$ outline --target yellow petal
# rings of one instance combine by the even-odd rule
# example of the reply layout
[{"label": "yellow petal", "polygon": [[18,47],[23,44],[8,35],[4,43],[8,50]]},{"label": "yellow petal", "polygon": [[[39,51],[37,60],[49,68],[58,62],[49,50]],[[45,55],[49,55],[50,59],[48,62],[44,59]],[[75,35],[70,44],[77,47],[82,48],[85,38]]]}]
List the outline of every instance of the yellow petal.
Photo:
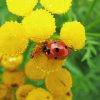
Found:
[{"label": "yellow petal", "polygon": [[36,42],[43,42],[47,40],[55,31],[55,20],[51,14],[45,10],[40,9],[40,10],[33,11],[31,14],[24,18],[23,23],[24,28],[25,26],[26,31],[30,36],[31,39]]},{"label": "yellow petal", "polygon": [[12,71],[17,69],[22,62],[23,58],[23,56],[22,55],[14,56],[4,55],[1,61],[1,63],[5,69]]},{"label": "yellow petal", "polygon": [[56,95],[52,96],[54,97],[54,100],[72,100],[72,92],[71,91],[67,91],[69,92],[65,92],[67,93],[63,95]]},{"label": "yellow petal", "polygon": [[39,0],[13,0],[15,1],[11,0],[6,0],[7,5],[8,9],[8,10],[14,14],[21,16],[25,16],[29,14],[31,11],[32,13],[33,8],[34,8],[38,1]]},{"label": "yellow petal", "polygon": [[5,100],[3,99],[8,100],[14,100],[14,96],[12,91],[11,88],[7,87],[6,85],[0,84],[0,100]]},{"label": "yellow petal", "polygon": [[39,69],[47,73],[53,72],[59,70],[62,66],[65,60],[54,59],[50,59],[43,53],[42,53],[38,55],[33,57],[33,65]]},{"label": "yellow petal", "polygon": [[4,98],[5,97],[7,93],[7,89],[8,89],[6,85],[4,85],[0,84],[0,99]]},{"label": "yellow petal", "polygon": [[3,74],[2,79],[5,85],[9,86],[16,87],[20,86],[24,84],[24,80],[25,78],[23,72],[17,71],[18,70],[14,71],[10,71],[12,72],[8,71],[5,71]]},{"label": "yellow petal", "polygon": [[53,100],[52,95],[47,91],[41,88],[37,88],[37,89],[32,90],[28,95],[26,98],[26,100]]},{"label": "yellow petal", "polygon": [[17,89],[16,94],[16,96],[17,100],[25,100],[29,92],[33,90],[34,89],[36,88],[32,85],[27,85],[29,84],[21,86]]},{"label": "yellow petal", "polygon": [[25,32],[23,27],[20,23],[14,22],[6,22],[5,24],[1,26],[0,31],[0,51],[2,54],[6,54],[11,56],[15,56],[23,53],[25,50],[28,44],[28,38]]},{"label": "yellow petal", "polygon": [[53,72],[49,74],[48,75],[46,79],[46,86],[49,91],[54,94],[61,95],[65,94],[67,91],[71,89],[72,85],[72,79],[70,74],[67,70],[62,68],[61,70],[54,72]]},{"label": "yellow petal", "polygon": [[4,54],[0,53],[0,62],[1,62],[3,55]]},{"label": "yellow petal", "polygon": [[62,40],[64,41],[67,46],[74,49],[74,50],[78,50],[83,48],[85,45],[86,36],[85,35],[85,28],[80,22],[74,21],[72,22],[66,22],[63,26],[61,30],[61,31],[60,35]]},{"label": "yellow petal", "polygon": [[40,0],[41,3],[45,8],[46,9],[51,12],[55,14],[60,14],[64,13],[68,11],[71,5],[72,0]]},{"label": "yellow petal", "polygon": [[35,65],[33,60],[31,59],[32,60],[28,61],[25,67],[25,73],[27,77],[33,80],[41,80],[45,78],[45,72],[41,71],[43,70],[38,69],[36,65]]}]

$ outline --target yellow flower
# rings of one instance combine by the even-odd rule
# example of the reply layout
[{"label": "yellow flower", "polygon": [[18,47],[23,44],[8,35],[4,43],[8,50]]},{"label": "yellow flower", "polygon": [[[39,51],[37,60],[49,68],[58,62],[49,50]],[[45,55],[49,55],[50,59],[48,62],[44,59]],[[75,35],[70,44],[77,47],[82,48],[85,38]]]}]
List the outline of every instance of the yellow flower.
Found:
[{"label": "yellow flower", "polygon": [[34,56],[32,60],[34,61],[32,62],[34,66],[42,71],[46,72],[47,73],[53,72],[58,70],[62,67],[62,63],[63,64],[65,60],[53,59],[49,59],[45,54],[41,52],[39,55],[35,56]]},{"label": "yellow flower", "polygon": [[29,60],[25,66],[25,73],[27,77],[33,80],[42,80],[46,78],[44,77],[48,76],[46,75],[52,72],[54,72],[60,70],[65,60],[61,59],[51,59],[47,57],[45,53],[41,50],[39,49],[42,49],[38,47],[40,46],[36,46],[33,51],[32,58],[33,59]]},{"label": "yellow flower", "polygon": [[68,11],[71,5],[72,0],[40,0],[41,3],[45,8],[46,9],[51,12],[55,14],[60,14],[64,13]]},{"label": "yellow flower", "polygon": [[[27,77],[33,80],[41,80],[45,78],[45,72],[41,71],[38,67],[37,69],[37,64],[36,66],[33,60],[34,59],[32,59],[30,60],[29,60],[25,66],[25,73]],[[37,61],[37,63],[38,63],[38,62]]]},{"label": "yellow flower", "polygon": [[33,89],[28,95],[26,98],[26,100],[53,100],[53,98],[51,94],[47,91],[41,88],[36,88],[38,89]]},{"label": "yellow flower", "polygon": [[36,4],[37,4],[38,0],[6,0],[7,6],[9,11],[13,13],[14,14],[21,16],[25,16],[29,14],[31,11],[32,13],[32,11]]},{"label": "yellow flower", "polygon": [[61,95],[56,95],[52,96],[54,97],[54,100],[72,100],[72,94],[71,90],[67,92],[65,93],[67,94]]},{"label": "yellow flower", "polygon": [[12,71],[17,69],[22,62],[23,58],[23,56],[22,55],[14,56],[4,55],[1,61],[1,63],[5,69]]},{"label": "yellow flower", "polygon": [[25,32],[23,27],[20,23],[14,22],[6,22],[5,24],[1,26],[0,31],[0,53],[5,54],[12,56],[15,56],[19,54],[22,54],[25,50],[28,44],[28,38]]},{"label": "yellow flower", "polygon": [[26,84],[28,85],[23,85],[18,88],[16,92],[16,96],[17,100],[25,100],[29,92],[33,90],[34,89],[36,88],[32,85],[30,85]]},{"label": "yellow flower", "polygon": [[5,85],[1,84],[0,85],[0,100],[14,100],[14,96],[10,88]]},{"label": "yellow flower", "polygon": [[5,85],[13,87],[18,87],[24,84],[24,81],[25,77],[23,73],[24,72],[16,71],[18,70],[14,71],[5,71],[3,74],[2,79]]},{"label": "yellow flower", "polygon": [[61,39],[64,40],[62,41],[66,43],[65,44],[69,47],[75,49],[73,50],[78,50],[83,48],[85,44],[86,37],[85,36],[85,29],[83,25],[79,22],[75,21],[71,22],[66,22],[63,26],[60,33]]},{"label": "yellow flower", "polygon": [[47,40],[55,31],[55,26],[56,28],[55,24],[55,20],[51,14],[45,10],[40,9],[40,10],[33,11],[32,13],[23,19],[23,25],[25,28],[27,33],[30,34],[30,38],[31,37],[33,41],[38,42],[43,42]]},{"label": "yellow flower", "polygon": [[51,93],[59,95],[59,94],[62,95],[60,94],[64,95],[67,91],[71,89],[72,85],[72,81],[70,73],[65,69],[61,68],[62,63],[60,62],[63,62],[59,60],[49,59],[47,58],[45,54],[41,54],[36,57],[32,57],[34,58],[32,59],[26,64],[25,69],[25,73],[27,76],[29,78],[33,80],[37,80],[46,79],[46,86],[47,88]]},{"label": "yellow flower", "polygon": [[72,79],[70,74],[69,71],[65,70],[67,69],[62,68],[62,69],[58,71],[52,72],[51,73],[47,75],[46,80],[46,86],[49,91],[54,94],[60,95],[64,95],[67,91],[71,89],[72,85]]},{"label": "yellow flower", "polygon": [[5,97],[5,96],[7,93],[7,89],[8,89],[6,85],[4,85],[0,84],[0,100]]},{"label": "yellow flower", "polygon": [[4,54],[0,53],[0,62],[1,62],[3,55]]}]

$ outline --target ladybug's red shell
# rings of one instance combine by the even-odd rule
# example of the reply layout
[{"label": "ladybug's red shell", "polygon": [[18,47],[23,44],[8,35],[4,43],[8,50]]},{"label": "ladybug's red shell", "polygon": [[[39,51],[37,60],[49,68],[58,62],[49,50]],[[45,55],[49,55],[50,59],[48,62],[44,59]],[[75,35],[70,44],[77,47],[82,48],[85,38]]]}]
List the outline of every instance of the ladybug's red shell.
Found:
[{"label": "ladybug's red shell", "polygon": [[70,49],[62,42],[59,41],[55,42],[48,42],[46,47],[47,51],[46,49],[46,54],[48,57],[49,58],[60,58],[61,59],[67,57],[70,53]]}]

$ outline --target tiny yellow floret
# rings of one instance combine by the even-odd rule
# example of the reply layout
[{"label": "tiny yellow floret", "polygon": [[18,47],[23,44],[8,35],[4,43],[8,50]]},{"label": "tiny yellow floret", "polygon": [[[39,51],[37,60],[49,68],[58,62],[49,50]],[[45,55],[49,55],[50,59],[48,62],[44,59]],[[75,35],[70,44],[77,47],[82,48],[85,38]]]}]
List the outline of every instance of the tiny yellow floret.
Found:
[{"label": "tiny yellow floret", "polygon": [[18,87],[24,84],[25,78],[24,73],[20,71],[16,70],[17,71],[5,71],[3,74],[2,79],[4,84],[9,87]]},{"label": "tiny yellow floret", "polygon": [[86,36],[85,35],[85,28],[80,22],[74,21],[72,22],[66,22],[63,26],[60,33],[61,39],[64,40],[62,41],[66,43],[65,44],[69,47],[75,49],[73,50],[78,50],[82,49],[85,45]]},{"label": "tiny yellow floret", "polygon": [[32,85],[29,84],[25,85],[27,84],[23,85],[18,88],[17,87],[16,96],[17,100],[25,100],[29,92],[33,90],[34,89],[36,88]]},{"label": "tiny yellow floret", "polygon": [[23,53],[27,47],[28,43],[28,38],[25,32],[23,27],[20,23],[14,22],[6,22],[5,24],[1,26],[0,31],[0,52],[5,55],[6,54],[11,56],[15,56]]},{"label": "tiny yellow floret", "polygon": [[56,95],[52,96],[54,97],[54,100],[72,100],[72,94],[71,90],[69,91],[68,91],[63,95]]},{"label": "tiny yellow floret", "polygon": [[14,14],[21,16],[25,16],[32,12],[33,8],[34,8],[38,1],[39,0],[6,0],[7,6],[9,11],[13,13]]},{"label": "tiny yellow floret", "polygon": [[41,88],[36,88],[38,89],[33,89],[28,95],[26,98],[26,100],[53,100],[52,95],[47,91]]},{"label": "tiny yellow floret", "polygon": [[6,70],[13,71],[17,69],[18,69],[19,65],[21,64],[23,60],[23,56],[22,55],[14,56],[4,55],[2,58],[1,63],[2,65]]},{"label": "tiny yellow floret", "polygon": [[40,1],[41,3],[45,8],[46,9],[54,14],[60,14],[64,13],[68,11],[72,3],[72,0],[42,0]]},{"label": "tiny yellow floret", "polygon": [[67,91],[71,89],[72,85],[72,80],[70,72],[63,68],[62,69],[58,71],[52,72],[51,73],[47,75],[45,82],[46,82],[46,88],[52,93],[58,95],[64,95]]},{"label": "tiny yellow floret", "polygon": [[48,74],[48,73],[58,71],[62,66],[65,60],[54,59],[50,59],[43,53],[40,54],[40,55],[33,57],[33,62],[32,62],[35,67],[43,71]]},{"label": "tiny yellow floret", "polygon": [[[28,78],[32,80],[43,80],[45,77],[45,72],[44,72],[38,68],[37,69],[37,65],[36,67],[35,64],[33,60],[34,59],[32,59],[28,61],[25,66],[25,73]],[[39,61],[35,62],[38,63],[38,62]]]},{"label": "tiny yellow floret", "polygon": [[46,41],[49,37],[50,39],[50,37],[55,31],[55,26],[56,28],[55,24],[55,20],[53,16],[54,15],[51,15],[48,11],[40,9],[40,10],[33,11],[29,16],[25,17],[23,21],[23,25],[26,30],[27,33],[30,34],[30,38],[35,42],[37,42],[37,43]]}]

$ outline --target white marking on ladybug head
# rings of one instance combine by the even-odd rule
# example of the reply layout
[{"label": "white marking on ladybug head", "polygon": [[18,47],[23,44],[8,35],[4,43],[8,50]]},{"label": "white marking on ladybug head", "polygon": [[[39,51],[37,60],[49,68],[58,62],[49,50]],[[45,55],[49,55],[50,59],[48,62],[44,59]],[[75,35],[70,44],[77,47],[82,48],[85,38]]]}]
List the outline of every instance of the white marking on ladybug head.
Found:
[{"label": "white marking on ladybug head", "polygon": [[51,48],[54,49],[56,48],[63,49],[65,48],[62,46],[60,46],[56,43],[52,44],[51,43]]}]

